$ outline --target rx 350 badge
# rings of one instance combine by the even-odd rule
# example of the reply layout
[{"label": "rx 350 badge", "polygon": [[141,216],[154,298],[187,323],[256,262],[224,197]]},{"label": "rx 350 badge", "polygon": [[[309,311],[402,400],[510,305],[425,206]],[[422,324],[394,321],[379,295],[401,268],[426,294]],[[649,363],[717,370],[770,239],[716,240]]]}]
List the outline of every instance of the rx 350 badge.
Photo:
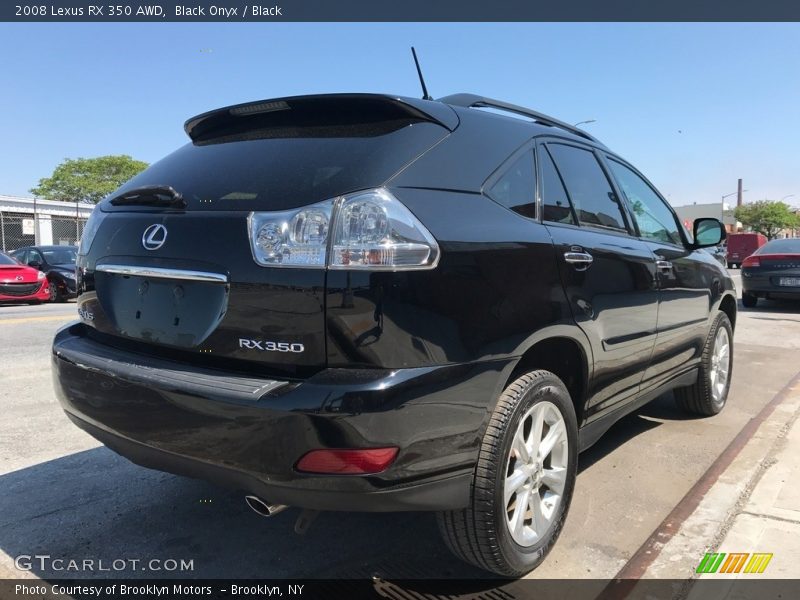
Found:
[{"label": "rx 350 badge", "polygon": [[270,352],[299,353],[304,352],[304,345],[299,343],[278,342],[262,340],[239,338],[239,348],[250,350]]}]

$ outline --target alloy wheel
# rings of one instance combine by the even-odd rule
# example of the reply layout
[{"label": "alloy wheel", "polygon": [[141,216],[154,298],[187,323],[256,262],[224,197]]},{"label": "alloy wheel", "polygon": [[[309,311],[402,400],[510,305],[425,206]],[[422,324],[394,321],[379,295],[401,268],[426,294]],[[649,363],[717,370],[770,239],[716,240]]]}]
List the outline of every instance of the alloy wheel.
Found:
[{"label": "alloy wheel", "polygon": [[711,392],[713,401],[718,404],[724,401],[730,370],[730,338],[727,330],[723,327],[719,327],[715,336],[714,347],[711,359],[711,366],[709,374],[711,387]]},{"label": "alloy wheel", "polygon": [[566,423],[558,408],[550,402],[544,401],[534,405],[520,421],[514,436],[508,458],[503,496],[508,529],[514,541],[521,546],[530,546],[541,540],[552,524],[558,512],[566,484],[569,453]]}]

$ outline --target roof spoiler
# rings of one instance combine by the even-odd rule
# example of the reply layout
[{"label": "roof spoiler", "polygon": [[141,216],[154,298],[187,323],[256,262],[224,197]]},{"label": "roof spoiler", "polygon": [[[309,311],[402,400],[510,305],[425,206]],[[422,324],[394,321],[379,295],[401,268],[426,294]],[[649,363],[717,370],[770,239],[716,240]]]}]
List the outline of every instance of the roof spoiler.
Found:
[{"label": "roof spoiler", "polygon": [[453,109],[440,102],[377,94],[328,94],[287,97],[253,102],[225,107],[201,114],[187,120],[184,126],[187,135],[194,141],[211,134],[216,130],[233,124],[249,117],[262,117],[270,113],[282,113],[286,111],[301,111],[304,115],[315,114],[335,114],[345,111],[366,115],[373,114],[390,118],[411,118],[435,123],[452,131],[459,125],[459,118]]}]

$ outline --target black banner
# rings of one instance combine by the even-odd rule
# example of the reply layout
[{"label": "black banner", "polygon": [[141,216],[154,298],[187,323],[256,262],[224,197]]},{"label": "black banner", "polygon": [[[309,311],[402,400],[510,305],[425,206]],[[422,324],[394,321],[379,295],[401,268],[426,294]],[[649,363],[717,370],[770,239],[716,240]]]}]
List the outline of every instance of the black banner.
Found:
[{"label": "black banner", "polygon": [[407,0],[400,2],[393,0],[228,0],[178,2],[115,0],[105,3],[101,0],[61,0],[57,2],[3,2],[0,8],[0,20],[12,22],[323,22],[476,22],[490,21],[499,22],[593,21],[600,22],[634,21],[800,21],[800,3],[794,0],[677,0],[666,1],[622,0]]},{"label": "black banner", "polygon": [[360,599],[410,600],[502,600],[532,599],[541,600],[659,600],[735,598],[739,600],[787,599],[800,597],[800,580],[779,579],[775,580],[763,579],[756,575],[748,575],[741,579],[713,578],[694,580],[536,580],[532,579],[510,580],[485,579],[467,580],[389,580],[378,577],[360,580],[185,580],[170,579],[154,580],[105,580],[42,580],[36,579],[0,580],[0,596],[2,600],[42,599],[109,600],[241,599],[270,598],[313,600]]}]

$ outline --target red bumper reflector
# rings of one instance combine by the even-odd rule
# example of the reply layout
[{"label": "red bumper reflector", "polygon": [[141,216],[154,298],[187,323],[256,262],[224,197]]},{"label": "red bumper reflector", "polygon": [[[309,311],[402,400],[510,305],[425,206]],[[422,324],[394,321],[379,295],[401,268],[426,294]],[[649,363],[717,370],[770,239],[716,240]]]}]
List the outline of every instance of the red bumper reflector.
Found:
[{"label": "red bumper reflector", "polygon": [[304,455],[297,463],[296,469],[303,472],[321,474],[369,474],[376,473],[386,470],[396,457],[399,449],[394,447],[386,448],[352,449],[325,449],[313,450]]}]

